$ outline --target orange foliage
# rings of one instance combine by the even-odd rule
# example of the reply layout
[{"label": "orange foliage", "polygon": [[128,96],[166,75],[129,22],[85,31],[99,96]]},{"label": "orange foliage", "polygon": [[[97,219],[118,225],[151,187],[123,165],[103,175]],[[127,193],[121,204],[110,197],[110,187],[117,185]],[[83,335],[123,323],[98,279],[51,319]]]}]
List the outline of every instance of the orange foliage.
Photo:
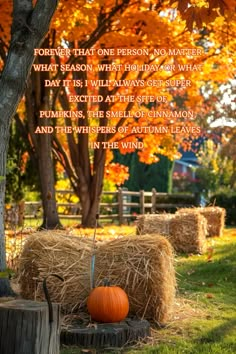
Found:
[{"label": "orange foliage", "polygon": [[112,183],[113,183],[118,186],[122,185],[129,177],[129,169],[127,166],[121,165],[122,164],[112,162],[113,158],[113,154],[111,150],[108,149],[106,152],[106,157],[105,172],[104,177]]},{"label": "orange foliage", "polygon": [[187,28],[192,31],[195,25],[199,29],[208,24],[214,21],[217,17],[224,16],[228,20],[232,19],[232,15],[236,10],[236,4],[235,0],[201,0],[203,1],[195,0],[180,0],[178,1],[174,0],[170,0],[170,4],[174,5],[178,10],[183,19],[185,20]]},{"label": "orange foliage", "polygon": [[[132,129],[136,127],[171,127],[176,125],[190,128],[196,125],[196,119],[174,118],[161,118],[149,117],[150,108],[136,100],[132,103],[120,102],[119,96],[166,96],[166,102],[159,102],[151,109],[155,111],[168,110],[173,112],[179,109],[176,100],[180,96],[183,100],[183,109],[187,111],[192,110],[198,115],[203,113],[203,98],[199,90],[205,82],[212,82],[213,90],[215,83],[224,82],[235,74],[235,42],[235,1],[231,0],[188,1],[184,0],[157,1],[155,5],[144,0],[136,1],[98,0],[91,2],[83,0],[61,0],[51,25],[51,45],[57,47],[69,42],[71,46],[81,48],[148,48],[150,55],[139,56],[135,55],[123,56],[115,55],[107,59],[114,64],[122,64],[121,70],[106,73],[111,84],[107,89],[107,95],[115,95],[115,101],[107,104],[108,111],[133,112],[130,117],[106,119],[92,118],[86,117],[86,124],[93,126],[103,125],[120,127],[128,126],[128,134],[117,132],[107,136],[110,142],[115,141],[119,142],[121,153],[133,152],[136,147],[122,148],[121,142],[127,141],[132,142],[142,141],[145,147],[138,152],[141,161],[147,163],[157,162],[157,154],[162,154],[171,159],[179,157],[178,149],[185,137],[196,137],[197,133],[183,132],[179,134],[169,132],[163,133],[132,133]],[[11,9],[11,2],[5,1],[0,3],[0,33],[7,44],[10,37]],[[118,164],[111,163],[112,159],[110,154],[106,159],[105,175],[119,185],[127,178],[128,174],[127,168]],[[89,81],[85,91],[86,95],[98,95],[98,87],[91,86],[91,80],[98,79],[97,65],[103,57],[94,55],[87,58],[87,62],[93,64],[94,70],[84,74]],[[154,55],[153,51],[160,48],[171,49],[195,48],[202,49],[202,56],[166,55]],[[189,80],[191,85],[184,87],[151,86],[146,84],[147,80],[161,80],[165,82],[170,79]],[[170,70],[155,70],[151,71],[133,70],[128,72],[124,70],[125,64],[142,65],[169,65]],[[122,79],[131,80],[143,80],[145,86],[133,87],[115,87],[111,82]],[[81,104],[69,103],[69,110],[95,111],[100,109],[99,104],[90,103],[86,106]],[[63,58],[52,57],[52,63],[76,63],[77,59],[72,56]],[[59,70],[50,74],[55,79],[71,79],[71,72],[63,73]],[[69,152],[68,139],[64,133],[57,136],[65,151]],[[194,71],[181,69],[182,64],[201,65],[201,70]],[[57,96],[58,92],[55,88],[52,92],[57,106],[52,109],[62,109]],[[98,134],[89,134],[89,142],[96,141]],[[76,94],[75,88],[67,88],[67,94]],[[70,121],[72,126],[78,126],[80,119]],[[136,117],[137,110],[145,113],[144,117]],[[81,135],[73,133],[76,144]],[[57,124],[64,124],[64,119],[58,119]],[[204,29],[204,34],[195,29]],[[94,152],[90,151],[91,159]]]}]

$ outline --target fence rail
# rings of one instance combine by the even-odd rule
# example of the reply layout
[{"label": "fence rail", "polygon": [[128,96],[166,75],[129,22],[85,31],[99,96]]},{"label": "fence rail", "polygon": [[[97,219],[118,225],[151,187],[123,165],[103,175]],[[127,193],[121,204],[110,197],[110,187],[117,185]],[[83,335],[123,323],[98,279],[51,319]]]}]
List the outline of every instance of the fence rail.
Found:
[{"label": "fence rail", "polygon": [[[182,207],[189,207],[199,205],[199,196],[195,194],[177,194],[159,193],[154,189],[150,192],[148,192],[141,190],[137,192],[125,190],[125,189],[120,188],[114,192],[106,191],[103,192],[101,198],[99,218],[105,220],[116,221],[120,224],[122,224],[136,218],[136,215],[148,213],[167,212],[172,212]],[[9,204],[6,206],[5,219],[5,223],[14,223],[18,225],[22,224],[23,220],[32,219],[40,219],[42,216],[42,206],[41,202],[24,201],[18,204]],[[69,202],[58,202],[57,205],[58,211],[60,218],[80,220],[81,218],[81,208],[80,203]],[[60,196],[66,195],[70,197],[74,196],[74,192],[69,190],[57,190],[57,196],[62,195]]]}]

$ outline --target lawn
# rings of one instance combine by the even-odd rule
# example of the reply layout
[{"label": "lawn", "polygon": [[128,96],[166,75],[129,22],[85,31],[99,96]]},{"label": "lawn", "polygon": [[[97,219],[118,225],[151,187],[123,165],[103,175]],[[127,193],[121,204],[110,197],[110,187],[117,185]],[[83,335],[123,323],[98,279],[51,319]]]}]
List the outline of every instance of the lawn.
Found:
[{"label": "lawn", "polygon": [[[176,354],[180,353],[209,354],[236,353],[236,229],[226,229],[223,237],[208,239],[208,250],[206,254],[202,255],[184,255],[176,257],[176,267],[178,282],[178,290],[173,319],[164,329],[159,329],[152,325],[152,335],[146,344],[142,343],[138,343],[135,347],[120,350],[94,351],[81,350],[77,348],[62,348],[60,354],[99,353],[127,353],[131,354],[140,353],[156,353],[167,354],[171,353]],[[98,232],[100,238],[105,231],[108,235],[127,233],[132,233],[132,228],[128,231],[127,227],[122,233],[121,228],[117,228],[109,227]]]}]

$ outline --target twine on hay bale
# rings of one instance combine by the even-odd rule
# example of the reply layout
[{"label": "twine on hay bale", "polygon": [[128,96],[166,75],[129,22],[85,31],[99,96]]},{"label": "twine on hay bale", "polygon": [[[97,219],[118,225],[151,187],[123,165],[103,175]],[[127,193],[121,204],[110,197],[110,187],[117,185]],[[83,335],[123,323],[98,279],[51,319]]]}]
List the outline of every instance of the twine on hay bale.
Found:
[{"label": "twine on hay bale", "polygon": [[192,212],[194,211],[199,213],[205,217],[207,221],[207,237],[212,237],[217,236],[219,237],[223,235],[223,232],[225,225],[226,210],[223,208],[219,207],[209,206],[210,207],[187,208],[183,208],[179,209],[177,213],[185,213]]},{"label": "twine on hay bale", "polygon": [[154,320],[161,324],[167,322],[170,318],[172,313],[175,296],[176,280],[175,276],[173,250],[172,247],[166,238],[158,235],[144,235],[143,237],[135,236],[131,236],[113,240],[100,246],[96,255],[96,271],[97,285],[101,284],[104,278],[109,278],[112,284],[120,285],[127,293],[129,298],[131,313],[135,314],[141,317]]},{"label": "twine on hay bale", "polygon": [[70,313],[84,307],[86,303],[86,299],[90,290],[90,266],[92,251],[92,243],[91,239],[68,236],[59,231],[41,231],[30,236],[25,245],[20,258],[19,269],[19,281],[22,297],[26,299],[45,300],[44,294],[42,288],[42,280],[50,274],[56,274],[64,278],[64,283],[54,277],[49,277],[47,281],[48,290],[52,301],[61,304],[62,311],[65,313]]},{"label": "twine on hay bale", "polygon": [[142,234],[147,233],[151,234],[156,233],[167,237],[176,252],[195,253],[203,253],[205,249],[206,231],[207,233],[206,221],[203,216],[198,213],[193,209],[188,209],[187,213],[182,212],[178,214],[149,214],[143,215],[138,218],[137,229],[137,234]]}]

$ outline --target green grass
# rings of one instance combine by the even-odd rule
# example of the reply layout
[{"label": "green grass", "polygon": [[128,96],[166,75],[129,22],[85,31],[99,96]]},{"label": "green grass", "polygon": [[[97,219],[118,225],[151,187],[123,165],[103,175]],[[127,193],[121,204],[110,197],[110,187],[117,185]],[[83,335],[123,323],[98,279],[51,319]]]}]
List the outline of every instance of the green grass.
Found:
[{"label": "green grass", "polygon": [[[178,281],[178,285],[177,304],[173,320],[166,328],[162,329],[153,328],[151,340],[146,344],[139,344],[135,347],[121,350],[107,351],[97,351],[92,353],[126,353],[133,354],[137,353],[156,354],[154,353],[167,354],[189,353],[196,354],[213,354],[236,353],[236,229],[226,229],[223,238],[209,239],[208,244],[213,250],[213,254],[210,258],[210,251],[203,255],[185,256],[178,256],[176,265]],[[65,348],[61,350],[61,354],[77,354],[84,353],[77,348]]]}]

